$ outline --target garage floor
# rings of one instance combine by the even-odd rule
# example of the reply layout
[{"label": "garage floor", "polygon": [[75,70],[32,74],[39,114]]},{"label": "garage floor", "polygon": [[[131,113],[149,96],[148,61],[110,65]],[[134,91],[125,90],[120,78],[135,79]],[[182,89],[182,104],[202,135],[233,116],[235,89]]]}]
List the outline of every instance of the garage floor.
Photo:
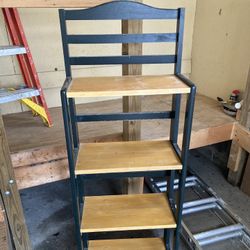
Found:
[{"label": "garage floor", "polygon": [[[69,181],[66,180],[20,191],[24,208],[26,220],[31,238],[33,249],[40,250],[68,250],[75,249],[74,240],[74,231],[71,204],[70,188]],[[214,149],[210,147],[206,147],[208,148],[192,150],[189,165],[217,194],[220,197],[231,207],[232,211],[240,217],[245,225],[250,229],[250,197],[241,192],[238,188],[230,185],[225,178],[225,157],[219,157],[219,160],[214,161]],[[121,193],[122,187],[122,180],[99,180],[97,181],[89,181],[86,185],[87,195],[106,194],[117,194]],[[108,235],[104,233],[96,235],[91,235],[91,238],[120,237],[128,237],[131,235],[138,237],[147,237],[161,234],[161,231],[143,231],[145,232],[122,233]],[[203,221],[197,221],[198,224],[206,223],[206,217]],[[183,244],[182,249],[187,249]]]}]

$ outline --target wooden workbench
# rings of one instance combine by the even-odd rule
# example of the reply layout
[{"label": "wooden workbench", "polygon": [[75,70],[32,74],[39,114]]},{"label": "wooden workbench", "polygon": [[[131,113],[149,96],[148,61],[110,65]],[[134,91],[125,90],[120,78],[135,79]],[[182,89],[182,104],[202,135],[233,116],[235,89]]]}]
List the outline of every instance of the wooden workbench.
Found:
[{"label": "wooden workbench", "polygon": [[[39,117],[32,118],[29,112],[11,114],[4,116],[4,121],[10,147],[12,154],[12,159],[19,188],[25,188],[66,178],[68,177],[65,143],[61,108],[51,108],[50,111],[55,125],[51,128],[43,127]],[[191,141],[191,148],[195,148],[230,140],[232,139],[232,132],[235,121],[235,119],[224,114],[220,106],[216,101],[201,95],[197,95],[195,109]],[[82,142],[122,140],[122,122],[97,122],[95,123],[83,123],[79,125],[80,139]],[[163,120],[155,121],[142,121],[142,140],[153,139],[159,139],[168,137],[168,130],[170,122]],[[85,113],[98,113],[122,111],[122,103],[121,99],[84,104],[77,106],[78,112]],[[142,99],[142,110],[166,110],[170,109],[171,101],[171,97],[161,96],[149,96]],[[182,105],[181,125],[183,121],[183,114],[185,101],[183,98]],[[182,126],[180,126],[180,137],[182,132]]]}]

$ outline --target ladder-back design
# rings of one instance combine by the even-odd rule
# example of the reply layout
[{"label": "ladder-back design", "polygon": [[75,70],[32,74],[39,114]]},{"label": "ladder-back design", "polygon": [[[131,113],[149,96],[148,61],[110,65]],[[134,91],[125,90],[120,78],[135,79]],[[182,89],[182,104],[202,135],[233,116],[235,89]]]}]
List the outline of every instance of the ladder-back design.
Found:
[{"label": "ladder-back design", "polygon": [[[78,249],[100,250],[105,249],[127,249],[131,250],[144,249],[150,250],[179,249],[180,235],[187,163],[195,95],[196,90],[194,84],[181,74],[182,49],[184,26],[184,9],[159,9],[144,4],[131,1],[114,1],[93,8],[81,10],[59,10],[65,64],[66,78],[61,91],[62,106],[69,166],[77,245]],[[80,144],[77,124],[81,122],[129,120],[149,120],[152,119],[171,119],[169,140],[92,143]],[[74,100],[81,97],[101,97],[147,95],[160,95],[158,94],[172,95],[172,109],[168,111],[100,114],[77,114]],[[111,34],[67,34],[67,21],[86,20],[147,20],[161,20],[175,19],[177,23],[176,33]],[[169,177],[167,194],[116,195],[84,197],[84,183],[85,179],[105,178],[144,177],[145,176],[160,176]],[[133,64],[162,64],[171,63],[175,65],[175,75],[146,76],[94,77],[88,77],[72,78],[71,66],[78,65]],[[175,54],[147,55],[88,56],[84,55],[71,56],[69,44],[79,44],[150,43],[176,43]],[[138,230],[150,230],[153,229],[162,229],[164,233],[164,238],[100,240],[88,241],[88,234],[95,232],[106,232]],[[182,145],[181,150],[177,143],[179,122],[181,95],[186,93],[187,97]],[[175,197],[173,187],[175,177],[179,178],[179,197]],[[171,232],[175,232],[173,238]]]},{"label": "ladder-back design", "polygon": [[[183,41],[184,19],[185,11],[183,8],[177,9],[159,9],[148,6],[141,3],[126,1],[119,1],[101,5],[93,8],[81,10],[59,10],[64,54],[66,74],[69,78],[71,75],[71,65],[94,65],[117,64],[166,64],[170,63],[175,64],[175,73],[181,73],[182,45]],[[94,35],[78,34],[76,35],[67,33],[67,28],[66,21],[75,20],[73,21],[80,20],[168,20],[170,19],[175,19],[177,23],[177,28],[176,33],[158,33],[136,34],[114,34]],[[176,53],[173,55],[142,55],[132,56],[128,55],[114,56],[86,56],[82,55],[78,57],[70,56],[69,44],[101,44],[124,43],[162,43],[165,42],[176,42]]]}]

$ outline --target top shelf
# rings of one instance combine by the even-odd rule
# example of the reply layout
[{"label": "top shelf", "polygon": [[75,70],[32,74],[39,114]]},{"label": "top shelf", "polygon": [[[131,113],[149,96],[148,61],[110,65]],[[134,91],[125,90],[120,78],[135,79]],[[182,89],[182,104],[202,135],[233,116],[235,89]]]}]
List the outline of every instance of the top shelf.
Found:
[{"label": "top shelf", "polygon": [[174,75],[158,75],[156,76],[130,76],[108,77],[92,77],[74,78],[71,82],[67,92],[67,97],[71,98],[84,97],[103,97],[126,96],[155,95],[162,94],[181,94],[190,93],[190,88],[184,82]]}]

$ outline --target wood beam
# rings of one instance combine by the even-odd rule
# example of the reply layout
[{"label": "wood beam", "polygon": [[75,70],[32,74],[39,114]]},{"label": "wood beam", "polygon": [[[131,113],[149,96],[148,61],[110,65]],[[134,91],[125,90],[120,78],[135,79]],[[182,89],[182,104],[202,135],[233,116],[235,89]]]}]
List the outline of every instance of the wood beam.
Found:
[{"label": "wood beam", "polygon": [[[1,204],[1,200],[0,202],[0,242],[1,250],[9,250],[8,244],[7,225],[6,220],[5,222],[4,210]],[[1,199],[1,196],[0,198]]]},{"label": "wood beam", "polygon": [[110,0],[0,0],[0,7],[3,8],[86,8],[91,7],[108,2],[110,2]]},{"label": "wood beam", "polygon": [[[245,150],[238,144],[237,140],[233,140],[232,142],[231,149],[228,162],[229,173],[228,176],[228,181],[233,185],[239,185],[243,175],[245,166],[247,159],[248,154],[246,150]],[[250,68],[248,74],[248,75],[245,92],[244,93],[242,110],[239,122],[239,124],[247,128],[248,130],[250,127]]]},{"label": "wood beam", "polygon": [[241,188],[241,190],[249,196],[250,196],[250,184],[249,180],[250,176],[250,156],[248,156],[248,160],[246,166],[244,174],[242,181]]},{"label": "wood beam", "polygon": [[[133,141],[141,139],[141,121],[123,121],[123,140],[128,141],[134,140]],[[139,193],[143,193],[144,178],[129,178],[125,181],[124,188],[124,192],[130,194]],[[141,112],[141,97],[123,97],[123,112]],[[142,33],[142,21],[130,21],[126,20],[122,22],[122,34],[137,33]],[[122,51],[123,55],[142,55],[142,44],[123,44]],[[122,70],[123,75],[142,75],[142,65],[136,65],[123,65]],[[142,2],[141,0],[137,2]]]},{"label": "wood beam", "polygon": [[3,202],[8,220],[15,247],[16,249],[21,250],[27,250],[31,249],[27,228],[25,222],[21,201],[17,186],[15,179],[14,172],[12,164],[6,135],[2,118],[0,114],[0,185],[1,195],[3,198]]}]

